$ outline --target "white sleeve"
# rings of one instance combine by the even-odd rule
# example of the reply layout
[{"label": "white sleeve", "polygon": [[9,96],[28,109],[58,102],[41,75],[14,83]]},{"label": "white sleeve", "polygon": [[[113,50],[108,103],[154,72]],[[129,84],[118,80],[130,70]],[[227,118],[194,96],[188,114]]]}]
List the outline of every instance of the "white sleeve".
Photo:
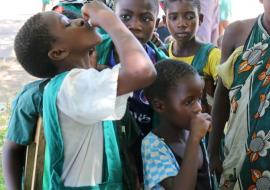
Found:
[{"label": "white sleeve", "polygon": [[107,120],[118,120],[122,118],[125,112],[127,100],[130,94],[128,94],[117,97],[117,85],[119,70],[119,66],[112,69],[106,69],[100,72],[94,69],[74,69],[68,73],[61,86],[57,98],[57,105],[58,109],[66,115],[74,120],[83,124],[91,124],[102,121]]}]

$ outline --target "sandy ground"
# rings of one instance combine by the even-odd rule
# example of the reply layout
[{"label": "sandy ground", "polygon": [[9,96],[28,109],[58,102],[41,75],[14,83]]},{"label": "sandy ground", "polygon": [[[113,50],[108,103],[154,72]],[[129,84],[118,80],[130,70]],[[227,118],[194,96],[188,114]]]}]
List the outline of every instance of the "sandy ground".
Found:
[{"label": "sandy ground", "polygon": [[8,105],[9,106],[12,100],[20,90],[24,84],[25,84],[31,81],[35,80],[35,78],[31,76],[23,70],[21,66],[18,64],[14,58],[6,60],[0,59],[0,113],[4,114],[8,109]]}]

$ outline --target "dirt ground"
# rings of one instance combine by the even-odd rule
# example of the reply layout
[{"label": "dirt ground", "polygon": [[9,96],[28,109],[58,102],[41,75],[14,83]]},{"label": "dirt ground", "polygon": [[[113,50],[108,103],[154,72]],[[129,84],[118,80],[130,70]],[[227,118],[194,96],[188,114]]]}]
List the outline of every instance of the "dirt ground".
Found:
[{"label": "dirt ground", "polygon": [[0,59],[0,114],[5,112],[12,101],[12,100],[20,90],[24,84],[25,84],[36,79],[28,74],[23,69],[17,62],[15,58],[10,58],[12,59]]}]

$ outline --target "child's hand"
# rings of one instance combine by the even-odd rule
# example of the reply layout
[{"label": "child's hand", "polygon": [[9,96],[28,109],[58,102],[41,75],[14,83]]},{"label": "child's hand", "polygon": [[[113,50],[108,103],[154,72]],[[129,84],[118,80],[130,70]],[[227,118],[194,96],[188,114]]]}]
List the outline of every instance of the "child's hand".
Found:
[{"label": "child's hand", "polygon": [[195,115],[194,116],[192,120],[191,119],[191,124],[190,135],[192,139],[199,143],[201,139],[205,136],[207,132],[211,130],[211,122],[212,120],[210,115],[206,113],[199,113]]},{"label": "child's hand", "polygon": [[102,22],[102,21],[106,21],[110,20],[110,17],[114,16],[114,14],[111,9],[106,6],[105,4],[100,1],[96,0],[93,1],[89,3],[84,4],[82,8],[82,15],[85,20],[91,20],[91,24],[94,26],[100,26]]}]

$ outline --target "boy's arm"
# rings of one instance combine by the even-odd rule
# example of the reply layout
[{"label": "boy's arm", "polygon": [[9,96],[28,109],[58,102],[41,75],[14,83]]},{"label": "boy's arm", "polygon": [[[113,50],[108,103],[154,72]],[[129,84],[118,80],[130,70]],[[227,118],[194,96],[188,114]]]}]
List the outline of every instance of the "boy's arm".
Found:
[{"label": "boy's arm", "polygon": [[7,190],[20,190],[22,187],[23,165],[24,167],[25,160],[26,146],[20,145],[8,140],[6,140],[4,144],[3,151],[3,172],[6,186]]},{"label": "boy's arm", "polygon": [[221,174],[222,170],[222,163],[219,156],[220,143],[222,138],[224,128],[227,121],[229,117],[230,106],[229,99],[229,90],[224,87],[221,79],[219,79],[214,98],[214,103],[212,109],[212,123],[213,127],[211,132],[210,132],[208,145],[208,149],[210,161],[210,167],[211,171],[215,171],[217,175]]},{"label": "boy's arm", "polygon": [[192,128],[187,143],[185,150],[183,161],[181,165],[181,168],[177,176],[168,178],[162,181],[161,183],[163,187],[167,190],[186,190],[195,189],[197,177],[197,173],[199,164],[199,159],[198,159],[200,147],[200,142],[201,140],[205,135],[209,129],[211,120],[211,116],[205,113],[199,113],[192,122]]},{"label": "boy's arm", "polygon": [[93,25],[97,25],[103,28],[111,37],[113,41],[119,56],[122,68],[121,66],[118,78],[118,82],[117,95],[122,95],[133,91],[139,89],[141,89],[149,85],[154,81],[156,74],[153,64],[140,43],[134,36],[126,27],[116,15],[103,4],[94,0],[93,2],[85,4],[82,10],[83,14],[86,19],[90,18]]}]

